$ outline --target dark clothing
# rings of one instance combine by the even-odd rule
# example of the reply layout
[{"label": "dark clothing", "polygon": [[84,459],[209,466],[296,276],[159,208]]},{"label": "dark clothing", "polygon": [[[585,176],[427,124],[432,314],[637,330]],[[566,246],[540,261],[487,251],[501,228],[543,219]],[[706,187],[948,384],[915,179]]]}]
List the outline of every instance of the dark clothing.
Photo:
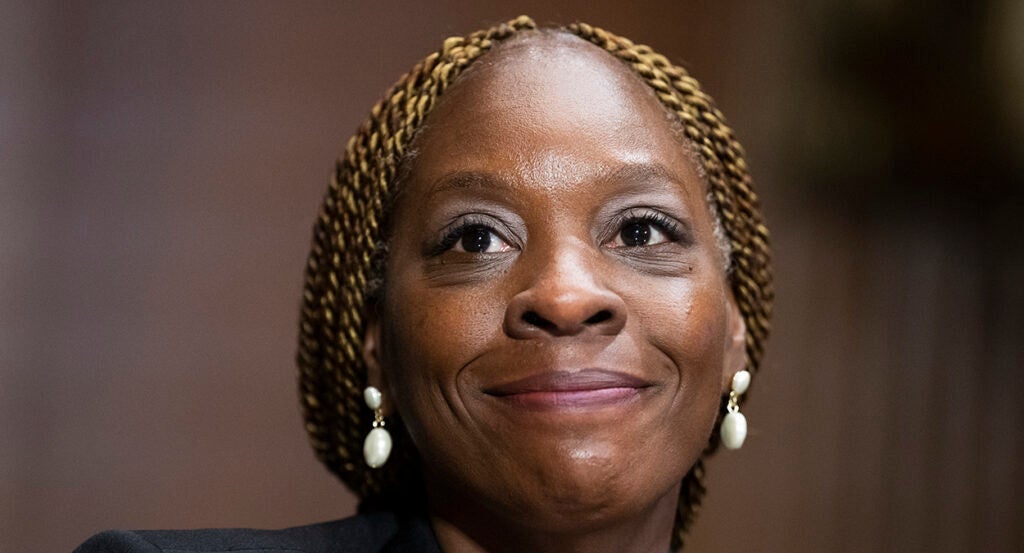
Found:
[{"label": "dark clothing", "polygon": [[377,512],[355,516],[342,520],[280,530],[224,529],[160,531],[108,531],[94,536],[76,549],[74,553],[276,553],[441,553],[429,522],[425,517],[384,512]]}]

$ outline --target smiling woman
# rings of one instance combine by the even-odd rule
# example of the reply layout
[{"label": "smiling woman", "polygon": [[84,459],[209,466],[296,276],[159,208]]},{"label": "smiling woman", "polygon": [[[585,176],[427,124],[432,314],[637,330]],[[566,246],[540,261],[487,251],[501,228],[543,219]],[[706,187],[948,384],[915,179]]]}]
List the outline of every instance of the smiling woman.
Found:
[{"label": "smiling woman", "polygon": [[727,412],[723,438],[730,447],[741,445],[745,426],[738,404],[763,351],[772,297],[766,234],[738,143],[696,81],[649,49],[583,24],[557,30],[536,30],[528,18],[520,18],[492,29],[450,40],[399,81],[351,141],[329,188],[317,225],[307,271],[299,354],[302,401],[313,446],[321,460],[362,498],[361,515],[345,521],[275,532],[233,531],[107,533],[94,538],[82,551],[122,546],[218,551],[236,548],[315,551],[658,551],[679,548],[703,494],[703,460],[720,443],[714,429]]}]

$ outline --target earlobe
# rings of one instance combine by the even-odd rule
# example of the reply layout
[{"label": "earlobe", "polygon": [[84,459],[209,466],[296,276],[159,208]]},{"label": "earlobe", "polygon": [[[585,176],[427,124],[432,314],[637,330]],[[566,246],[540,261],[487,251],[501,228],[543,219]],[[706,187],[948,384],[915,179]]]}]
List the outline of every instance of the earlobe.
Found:
[{"label": "earlobe", "polygon": [[740,371],[745,370],[747,366],[746,347],[746,327],[744,319],[739,311],[735,301],[730,293],[726,301],[726,336],[725,351],[723,359],[723,371],[721,383],[721,394],[727,394],[731,388],[733,375]]},{"label": "earlobe", "polygon": [[386,414],[390,414],[390,390],[388,386],[381,346],[381,324],[380,317],[371,309],[367,316],[367,322],[364,329],[362,351],[363,360],[367,370],[367,386],[373,386],[382,392],[383,399],[381,410]]}]

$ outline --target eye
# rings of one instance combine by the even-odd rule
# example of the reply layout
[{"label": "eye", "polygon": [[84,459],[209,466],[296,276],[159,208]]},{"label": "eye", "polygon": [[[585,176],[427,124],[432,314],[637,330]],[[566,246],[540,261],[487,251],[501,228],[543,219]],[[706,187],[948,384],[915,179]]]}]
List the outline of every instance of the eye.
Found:
[{"label": "eye", "polygon": [[606,246],[612,248],[631,248],[655,245],[676,240],[676,225],[663,216],[654,213],[636,217],[630,217],[623,222],[615,236]]},{"label": "eye", "polygon": [[514,248],[503,239],[491,228],[481,224],[469,224],[455,229],[448,234],[444,242],[450,250],[469,253],[496,253],[510,251]]}]

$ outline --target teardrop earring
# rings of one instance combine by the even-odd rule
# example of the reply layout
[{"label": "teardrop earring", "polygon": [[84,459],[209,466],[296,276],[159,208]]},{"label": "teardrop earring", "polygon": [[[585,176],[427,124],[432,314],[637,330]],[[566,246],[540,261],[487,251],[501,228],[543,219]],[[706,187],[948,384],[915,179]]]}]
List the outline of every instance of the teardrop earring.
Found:
[{"label": "teardrop earring", "polygon": [[381,410],[382,394],[377,388],[370,386],[364,390],[364,400],[368,408],[374,411],[374,419],[371,430],[365,439],[363,449],[364,459],[367,465],[372,468],[379,468],[385,464],[390,454],[392,447],[392,439],[388,431],[384,428],[385,424]]},{"label": "teardrop earring", "polygon": [[721,423],[720,432],[722,442],[725,447],[732,450],[738,449],[743,445],[747,432],[747,422],[745,417],[739,410],[739,399],[748,389],[751,377],[750,373],[744,369],[734,374],[727,407],[727,413]]}]

